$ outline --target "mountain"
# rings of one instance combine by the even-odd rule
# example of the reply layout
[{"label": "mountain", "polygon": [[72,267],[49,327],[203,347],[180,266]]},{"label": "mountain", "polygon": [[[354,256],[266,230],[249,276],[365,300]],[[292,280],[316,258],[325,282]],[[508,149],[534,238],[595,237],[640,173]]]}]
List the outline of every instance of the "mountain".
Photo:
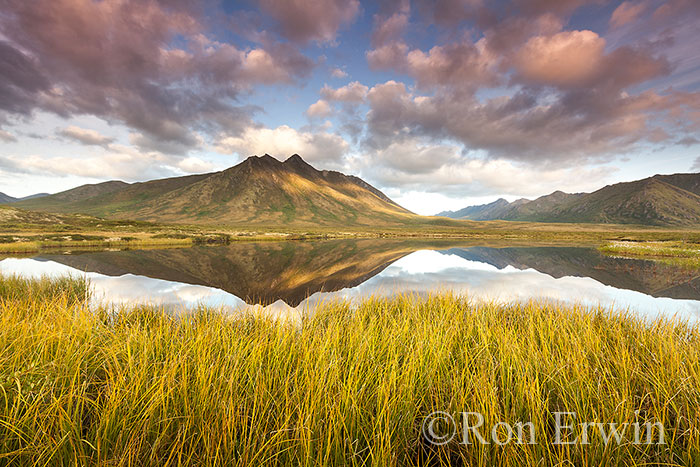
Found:
[{"label": "mountain", "polygon": [[34,194],[29,196],[18,198],[13,197],[0,192],[0,204],[11,204],[20,201],[27,200],[44,197],[50,195],[47,193],[42,193]]},{"label": "mountain", "polygon": [[[700,174],[676,174],[674,175],[658,175],[638,181],[620,183],[607,186],[591,193],[568,194],[560,191],[529,201],[520,200],[505,205],[499,200],[488,205],[465,208],[452,214],[446,213],[446,217],[477,220],[506,220],[517,221],[637,224],[661,226],[700,226]],[[499,202],[498,208],[483,209]]]},{"label": "mountain", "polygon": [[498,200],[488,204],[467,207],[457,211],[444,211],[436,215],[439,216],[450,217],[457,219],[470,219],[474,220],[489,219],[495,219],[509,209],[510,204],[507,200],[500,198]]},{"label": "mountain", "polygon": [[700,300],[700,271],[693,268],[684,268],[645,260],[611,257],[602,254],[594,248],[580,247],[511,247],[503,248],[472,247],[468,248],[452,248],[442,253],[456,255],[467,260],[486,263],[501,269],[511,266],[521,270],[533,269],[559,279],[566,276],[589,277],[604,284],[620,289],[634,290],[656,297],[668,297],[678,299]]},{"label": "mountain", "polygon": [[8,204],[16,202],[18,199],[5,194],[1,192],[0,193],[0,204]]},{"label": "mountain", "polygon": [[39,259],[54,261],[85,271],[96,272],[111,276],[129,274],[218,288],[233,294],[250,304],[259,303],[270,304],[280,299],[291,306],[296,306],[309,295],[319,291],[330,292],[359,285],[379,273],[396,260],[419,249],[432,246],[431,242],[384,239],[361,239],[357,240],[332,240],[309,242],[235,242],[228,246],[174,249],[90,252],[70,255],[42,255]]},{"label": "mountain", "polygon": [[319,171],[307,163],[297,154],[282,162],[268,155],[252,156],[235,166],[220,172],[164,179],[132,184],[116,181],[83,186],[47,197],[15,203],[17,207],[54,212],[81,213],[107,218],[179,223],[316,226],[321,225],[378,225],[410,222],[419,217],[394,202],[378,190],[359,178],[332,171]]}]

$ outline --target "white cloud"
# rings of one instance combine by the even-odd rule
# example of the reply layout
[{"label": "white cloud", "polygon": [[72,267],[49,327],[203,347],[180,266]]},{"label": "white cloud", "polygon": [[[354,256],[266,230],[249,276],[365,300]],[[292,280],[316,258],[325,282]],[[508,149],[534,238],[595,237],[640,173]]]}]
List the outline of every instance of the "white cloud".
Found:
[{"label": "white cloud", "polygon": [[114,141],[114,139],[103,135],[97,131],[91,129],[87,129],[71,125],[59,131],[58,134],[62,136],[85,145],[105,146]]},{"label": "white cloud", "polygon": [[8,132],[1,129],[0,130],[0,140],[4,141],[5,142],[16,142],[17,138],[12,134]]},{"label": "white cloud", "polygon": [[320,98],[318,101],[310,105],[306,111],[306,115],[311,118],[315,118],[316,117],[321,118],[329,116],[333,112],[328,102]]},{"label": "white cloud", "polygon": [[330,101],[337,101],[349,103],[361,103],[365,98],[369,89],[368,87],[356,81],[354,81],[343,87],[335,89],[326,85],[321,89],[320,93],[323,98]]},{"label": "white cloud", "polygon": [[331,70],[331,76],[335,78],[341,79],[347,77],[348,73],[342,69],[336,67]]},{"label": "white cloud", "polygon": [[339,135],[325,132],[321,133],[315,133],[307,131],[299,131],[288,126],[283,125],[273,129],[249,127],[240,136],[234,137],[230,136],[222,138],[215,147],[220,153],[236,153],[243,157],[251,155],[261,155],[266,153],[283,160],[289,156],[296,153],[302,156],[306,161],[313,162],[321,161],[328,162],[338,162],[349,149],[349,144]]},{"label": "white cloud", "polygon": [[[463,154],[459,146],[447,144],[428,144],[418,139],[407,139],[393,143],[386,148],[353,160],[356,164],[352,169],[358,172],[367,180],[379,186],[395,188],[395,195],[407,201],[406,208],[426,212],[419,197],[427,193],[441,193],[445,196],[457,199],[492,197],[491,202],[500,196],[521,197],[519,196],[536,197],[558,190],[573,192],[590,191],[600,188],[614,170],[608,166],[592,167],[588,169],[574,168],[538,168],[502,159],[486,159],[473,152]],[[404,197],[411,192],[415,193],[409,198]],[[436,212],[444,209],[439,205]]]},{"label": "white cloud", "polygon": [[189,157],[177,163],[176,166],[184,172],[189,173],[206,173],[214,171],[216,168],[216,166],[210,162],[194,157]]}]

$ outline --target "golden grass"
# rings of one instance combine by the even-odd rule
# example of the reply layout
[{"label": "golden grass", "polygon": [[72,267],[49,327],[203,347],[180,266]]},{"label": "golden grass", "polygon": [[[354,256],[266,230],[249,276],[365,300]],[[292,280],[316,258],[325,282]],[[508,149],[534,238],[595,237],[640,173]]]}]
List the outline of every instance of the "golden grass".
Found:
[{"label": "golden grass", "polygon": [[[694,325],[669,321],[646,322],[631,314],[533,303],[504,305],[475,304],[445,293],[426,298],[368,299],[354,308],[343,302],[323,304],[298,325],[249,316],[235,317],[207,308],[172,316],[157,308],[145,306],[113,310],[90,310],[54,291],[38,294],[0,298],[0,463],[14,465],[298,465],[310,466],[379,465],[687,465],[697,462],[700,449],[700,334]],[[461,445],[457,439],[443,447],[430,446],[420,432],[423,421],[434,410],[481,412],[489,427],[498,421],[533,422],[538,444]],[[554,445],[553,414],[558,411],[577,412],[579,421],[634,423],[636,410],[644,420],[659,420],[666,428],[666,445],[634,445],[631,440],[606,445],[599,436],[591,436],[591,445]]]},{"label": "golden grass", "polygon": [[60,248],[75,249],[107,249],[111,248],[170,247],[189,247],[196,243],[194,238],[150,238],[136,238],[127,240],[117,239],[93,240],[43,240],[27,242],[22,242],[0,243],[0,253],[32,253]]},{"label": "golden grass", "polygon": [[700,245],[693,243],[688,243],[680,241],[670,241],[656,242],[652,241],[640,242],[619,241],[617,242],[610,242],[605,244],[598,249],[604,253],[610,255],[624,257],[649,259],[677,266],[699,268],[700,266]]}]

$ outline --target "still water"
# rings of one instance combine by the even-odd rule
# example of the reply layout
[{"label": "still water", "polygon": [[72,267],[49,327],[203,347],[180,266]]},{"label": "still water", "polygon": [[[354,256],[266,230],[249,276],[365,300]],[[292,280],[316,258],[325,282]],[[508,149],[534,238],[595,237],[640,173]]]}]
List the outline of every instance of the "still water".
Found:
[{"label": "still water", "polygon": [[649,317],[672,316],[693,320],[700,316],[700,270],[681,268],[645,260],[606,257],[592,247],[486,247],[446,241],[366,239],[299,242],[236,243],[230,246],[156,250],[107,251],[67,254],[44,254],[31,258],[7,258],[0,261],[0,273],[16,273],[29,276],[72,274],[85,275],[91,280],[94,302],[118,304],[146,302],[177,308],[193,307],[199,304],[230,309],[257,308],[273,315],[297,314],[321,301],[332,299],[356,300],[368,296],[388,296],[398,293],[428,293],[434,291],[452,291],[473,299],[503,302],[534,299],[629,309]]}]

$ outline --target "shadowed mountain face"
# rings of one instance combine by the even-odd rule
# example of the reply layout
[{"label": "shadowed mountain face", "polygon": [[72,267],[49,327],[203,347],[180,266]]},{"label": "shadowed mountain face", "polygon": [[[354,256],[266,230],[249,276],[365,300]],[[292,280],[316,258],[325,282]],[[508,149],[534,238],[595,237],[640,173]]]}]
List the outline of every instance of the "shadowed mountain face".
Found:
[{"label": "shadowed mountain face", "polygon": [[638,291],[655,297],[700,300],[700,269],[686,269],[651,261],[610,257],[602,254],[595,249],[580,247],[532,247],[498,248],[473,247],[466,249],[453,248],[443,252],[456,255],[468,260],[490,264],[500,269],[510,266],[520,269],[533,269],[556,278],[567,276],[589,277],[604,284],[617,288]]},{"label": "shadowed mountain face", "polygon": [[657,297],[700,300],[700,272],[647,261],[606,257],[593,248],[551,247],[524,247],[502,248],[475,247],[463,248],[463,244],[447,241],[366,239],[362,240],[329,240],[325,241],[237,243],[229,246],[162,250],[109,251],[64,255],[42,255],[39,259],[55,261],[82,271],[95,272],[109,276],[132,274],[176,282],[206,286],[224,290],[251,304],[259,303],[268,304],[280,300],[295,307],[308,296],[321,291],[330,292],[357,286],[378,274],[398,259],[421,249],[436,250],[472,261],[490,264],[500,269],[510,266],[520,269],[533,269],[556,278],[567,276],[589,277],[614,288],[633,290]]},{"label": "shadowed mountain face", "polygon": [[418,217],[395,203],[378,190],[359,178],[331,171],[318,171],[296,154],[282,162],[266,154],[262,157],[252,156],[236,166],[220,172],[130,184],[114,181],[93,185],[86,185],[61,193],[43,198],[18,202],[17,207],[55,212],[80,213],[109,218],[179,223],[316,226],[321,225],[378,225],[410,222]]},{"label": "shadowed mountain face", "polygon": [[485,205],[468,207],[455,212],[447,211],[439,214],[447,217],[477,220],[501,220],[547,222],[573,222],[639,224],[663,226],[693,226],[700,225],[700,174],[676,174],[674,175],[660,175],[637,181],[610,185],[592,193],[576,194],[569,194],[558,191],[531,201],[519,200],[511,203],[501,200]]}]

